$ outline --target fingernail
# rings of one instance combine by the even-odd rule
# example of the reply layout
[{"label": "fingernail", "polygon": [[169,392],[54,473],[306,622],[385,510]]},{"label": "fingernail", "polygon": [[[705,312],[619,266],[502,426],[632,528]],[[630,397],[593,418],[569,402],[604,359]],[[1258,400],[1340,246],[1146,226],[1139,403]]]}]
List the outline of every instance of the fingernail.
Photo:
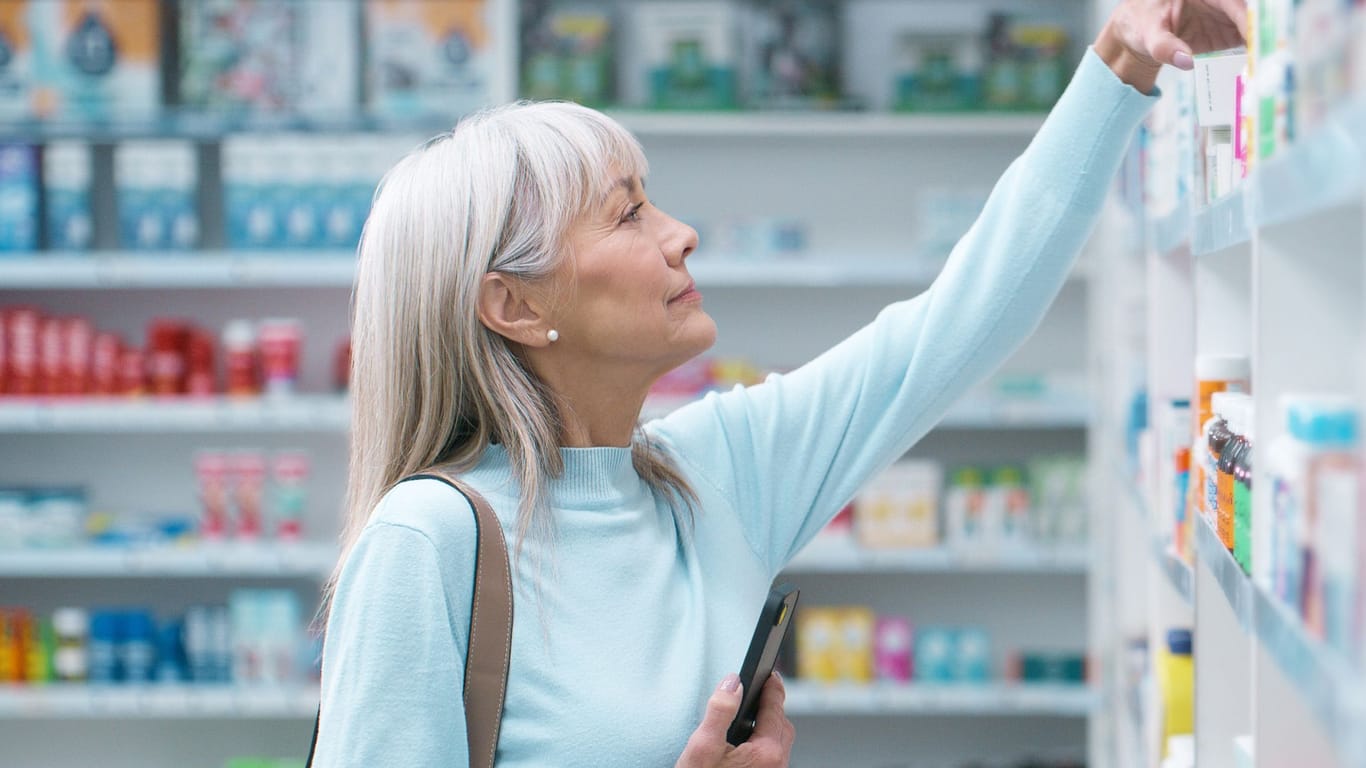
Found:
[{"label": "fingernail", "polygon": [[1192,56],[1184,51],[1177,51],[1173,56],[1173,64],[1180,69],[1188,71],[1193,69],[1194,63]]},{"label": "fingernail", "polygon": [[720,685],[720,690],[730,693],[736,691],[740,685],[740,679],[737,674],[731,673],[724,678]]}]

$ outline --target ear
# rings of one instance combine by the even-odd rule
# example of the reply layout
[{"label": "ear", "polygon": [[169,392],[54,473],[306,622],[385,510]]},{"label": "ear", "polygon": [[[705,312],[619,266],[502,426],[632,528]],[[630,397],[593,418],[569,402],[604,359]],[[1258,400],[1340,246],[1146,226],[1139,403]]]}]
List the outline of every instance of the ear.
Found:
[{"label": "ear", "polygon": [[544,305],[526,283],[501,273],[491,271],[482,278],[478,300],[478,316],[484,326],[513,342],[530,347],[546,346],[549,342],[546,335],[549,325],[545,317]]}]

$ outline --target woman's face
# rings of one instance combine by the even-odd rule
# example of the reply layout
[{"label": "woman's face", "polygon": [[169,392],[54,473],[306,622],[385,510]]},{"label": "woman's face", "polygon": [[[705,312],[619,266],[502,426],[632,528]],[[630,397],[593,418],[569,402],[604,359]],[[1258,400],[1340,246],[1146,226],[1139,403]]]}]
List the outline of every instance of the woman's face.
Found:
[{"label": "woman's face", "polygon": [[651,205],[638,178],[624,177],[619,179],[603,202],[585,215],[570,234],[571,257],[566,259],[556,282],[566,286],[565,301],[554,314],[554,324],[560,338],[554,345],[613,370],[633,371],[652,380],[708,349],[715,342],[716,326],[702,308],[702,301],[684,264],[699,242],[696,231]]}]

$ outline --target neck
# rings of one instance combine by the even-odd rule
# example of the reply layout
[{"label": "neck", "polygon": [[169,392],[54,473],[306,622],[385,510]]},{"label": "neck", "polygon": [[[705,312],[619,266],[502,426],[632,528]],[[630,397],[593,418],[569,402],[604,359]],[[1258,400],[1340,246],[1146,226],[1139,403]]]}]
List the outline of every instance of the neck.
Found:
[{"label": "neck", "polygon": [[563,420],[562,446],[574,448],[595,447],[629,447],[653,377],[640,372],[610,369],[602,366],[582,366],[571,364],[538,366],[537,373],[556,397]]}]

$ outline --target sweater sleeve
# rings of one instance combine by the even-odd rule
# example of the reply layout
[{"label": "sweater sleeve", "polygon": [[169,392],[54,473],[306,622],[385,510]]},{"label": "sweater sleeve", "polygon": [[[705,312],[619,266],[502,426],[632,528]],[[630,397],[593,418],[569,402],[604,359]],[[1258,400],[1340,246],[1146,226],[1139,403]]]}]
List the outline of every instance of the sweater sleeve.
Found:
[{"label": "sweater sleeve", "polygon": [[1144,96],[1121,80],[1089,49],[1068,87],[1024,153],[1013,162],[995,186],[981,215],[955,248],[934,284],[921,296],[885,307],[873,322],[806,365],[786,375],[772,375],[762,384],[707,397],[647,426],[695,476],[711,484],[732,501],[756,553],[775,573],[828,522],[868,479],[901,456],[941,419],[955,399],[987,377],[1032,333],[1061,288],[1096,219],[1131,136],[1156,96]]},{"label": "sweater sleeve", "polygon": [[[466,725],[462,694],[473,572],[455,582],[441,568],[437,548],[423,531],[391,522],[372,522],[361,535],[341,573],[328,623],[323,656],[321,717],[314,765],[320,768],[403,766],[407,768],[456,768],[468,765]],[[473,562],[473,536],[464,562]]]}]

